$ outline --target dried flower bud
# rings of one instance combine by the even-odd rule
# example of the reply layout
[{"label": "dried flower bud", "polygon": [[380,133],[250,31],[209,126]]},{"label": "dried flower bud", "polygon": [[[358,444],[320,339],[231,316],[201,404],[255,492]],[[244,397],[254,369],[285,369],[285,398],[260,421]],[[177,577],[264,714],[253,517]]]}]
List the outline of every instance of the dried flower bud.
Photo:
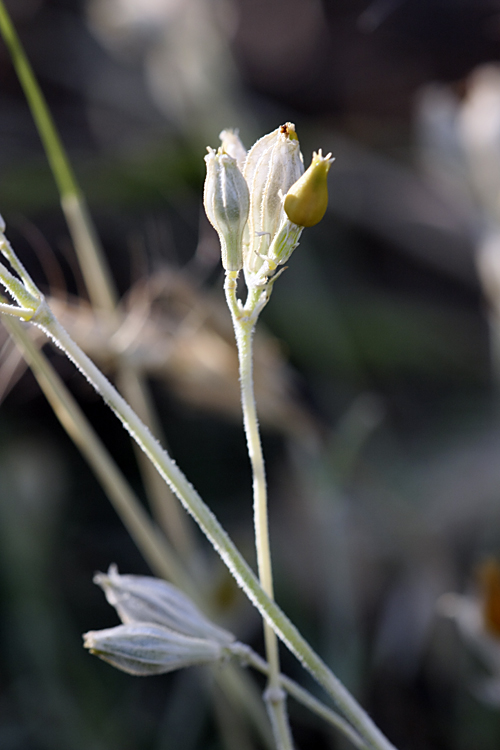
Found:
[{"label": "dried flower bud", "polygon": [[160,674],[191,666],[212,663],[221,660],[225,655],[223,648],[220,644],[206,639],[194,638],[173,632],[167,628],[147,623],[121,625],[113,628],[97,631],[90,631],[84,635],[84,645],[92,653],[119,669],[133,675],[144,676]]},{"label": "dried flower bud", "polygon": [[271,243],[282,223],[284,217],[283,204],[283,197],[304,171],[302,155],[294,124],[287,123],[257,141],[248,153],[243,172],[248,185],[250,194],[249,231],[250,245],[245,254],[245,269],[251,272],[257,271],[263,262],[262,258],[266,255]]},{"label": "dried flower bud", "polygon": [[314,226],[322,219],[326,211],[328,200],[327,177],[332,162],[331,153],[324,158],[320,149],[318,153],[314,153],[311,164],[305,173],[290,188],[285,196],[284,207],[286,214],[291,221],[299,226],[306,227]]},{"label": "dried flower bud", "polygon": [[208,147],[208,153],[205,158],[207,169],[204,192],[204,205],[207,217],[218,233],[221,245],[222,263],[225,271],[238,272],[243,266],[243,234],[247,221],[249,209],[249,197],[248,188],[244,178],[237,165],[237,160],[221,149],[217,151]]},{"label": "dried flower bud", "polygon": [[93,581],[102,588],[109,603],[114,606],[123,623],[150,623],[160,625],[182,634],[197,638],[208,638],[222,645],[227,645],[234,641],[234,636],[226,630],[218,627],[208,620],[185,594],[171,584],[163,580],[147,576],[119,575],[116,565],[111,565],[107,574],[97,572]]}]

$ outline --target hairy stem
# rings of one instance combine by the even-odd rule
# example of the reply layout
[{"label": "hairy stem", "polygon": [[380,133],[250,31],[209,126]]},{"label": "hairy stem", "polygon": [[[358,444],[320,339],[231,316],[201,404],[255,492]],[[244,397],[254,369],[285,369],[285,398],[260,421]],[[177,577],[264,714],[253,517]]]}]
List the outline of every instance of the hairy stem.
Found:
[{"label": "hairy stem", "polygon": [[41,304],[31,321],[40,327],[57,344],[76,365],[106,402],[148,456],[160,474],[173,490],[187,511],[191,514],[241,587],[263,617],[271,626],[279,637],[330,695],[342,712],[369,745],[377,750],[394,750],[394,746],[385,737],[362,708],[309,645],[293,624],[276,604],[264,591],[255,575],[208,507],[204,504],[199,495],[167,453],[152,436],[150,432],[100,371],[68,335],[45,304]]},{"label": "hairy stem", "polygon": [[[257,416],[253,379],[253,336],[255,325],[255,317],[247,314],[238,305],[235,297],[236,281],[233,275],[226,279],[225,288],[234,327],[238,353],[241,396],[244,426],[253,479],[253,496],[255,537],[259,579],[263,589],[270,598],[274,598],[268,520],[267,487],[265,468]],[[280,667],[277,636],[271,626],[264,620],[264,633],[266,654],[269,665],[267,690],[264,695],[279,750],[291,750],[293,746],[286,708],[286,697],[280,685]]]},{"label": "hairy stem", "polygon": [[[369,746],[361,736],[338,714],[326,706],[293,680],[284,675],[280,675],[281,685],[290,696],[339,730],[360,750],[366,750]],[[268,676],[270,668],[267,662],[249,647],[243,644],[235,644],[231,650],[242,662]]]},{"label": "hairy stem", "polygon": [[[88,294],[93,307],[105,310],[111,315],[116,314],[117,292],[100,241],[76,177],[42,91],[8,13],[2,0],[0,0],[0,32],[8,49],[21,85],[23,89],[42,143],[60,195],[61,205],[70,233]],[[146,471],[145,482],[160,522],[169,533],[176,547],[186,559],[191,555],[193,546],[189,536],[189,529],[166,487],[161,488],[142,465],[140,469]],[[126,395],[137,411],[145,402],[146,385],[140,374],[131,370],[123,360],[119,367],[132,392]],[[152,427],[152,411],[147,414],[143,413],[143,419]]]},{"label": "hairy stem", "polygon": [[111,457],[106,448],[89,423],[63,382],[37,346],[32,340],[21,323],[13,319],[5,318],[3,322],[24,356],[58,419],[90,465],[134,541],[153,571],[158,575],[173,581],[193,596],[196,591],[166,539],[152,522]]},{"label": "hairy stem", "polygon": [[79,261],[92,302],[98,306],[110,310],[114,308],[116,297],[112,280],[99,242],[89,218],[85,203],[46,102],[3,1],[0,0],[0,32],[7,47],[44,147],[61,196],[61,204],[72,233]]}]

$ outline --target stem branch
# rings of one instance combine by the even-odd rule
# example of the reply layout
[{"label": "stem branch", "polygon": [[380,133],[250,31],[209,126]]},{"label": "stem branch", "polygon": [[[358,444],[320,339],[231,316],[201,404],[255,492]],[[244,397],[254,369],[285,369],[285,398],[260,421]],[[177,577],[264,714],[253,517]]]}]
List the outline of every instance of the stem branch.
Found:
[{"label": "stem branch", "polygon": [[152,462],[186,509],[196,521],[247,596],[279,637],[304,666],[332,697],[338,707],[371,748],[378,750],[395,750],[393,745],[385,737],[362,708],[309,645],[289,619],[261,587],[255,575],[209,508],[205,505],[196,491],[174,462],[108,380],[68,335],[55,318],[46,304],[42,301],[32,321],[48,335],[68,356],[110,407]]}]

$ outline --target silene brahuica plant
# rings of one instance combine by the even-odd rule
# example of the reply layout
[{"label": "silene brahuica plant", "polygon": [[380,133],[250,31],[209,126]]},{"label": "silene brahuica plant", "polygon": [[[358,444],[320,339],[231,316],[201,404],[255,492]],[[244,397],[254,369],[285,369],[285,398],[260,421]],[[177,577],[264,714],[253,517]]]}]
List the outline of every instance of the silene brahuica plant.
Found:
[{"label": "silene brahuica plant", "polygon": [[[252,338],[260,313],[269,301],[273,287],[299,243],[303,229],[319,223],[327,208],[327,177],[333,159],[319,150],[306,170],[294,124],[287,122],[258,140],[247,153],[236,131],[223,130],[219,149],[207,149],[204,209],[219,238],[225,278],[224,289],[237,343],[243,419],[253,477],[254,518],[258,576],[253,572],[209,508],[137,414],[64,329],[8,241],[3,220],[0,224],[0,250],[6,262],[0,264],[0,281],[8,296],[0,301],[0,311],[8,329],[21,348],[62,423],[88,459],[146,559],[161,578],[120,574],[114,565],[94,578],[122,621],[115,627],[85,633],[84,644],[90,652],[131,675],[149,676],[198,665],[212,665],[216,679],[230,691],[227,675],[239,680],[241,667],[251,667],[268,676],[264,699],[271,725],[274,748],[289,750],[294,747],[285,700],[288,693],[339,730],[356,748],[388,750],[393,747],[275,602],[267,517],[267,487],[252,378]],[[126,485],[104,448],[39,350],[32,343],[19,321],[29,322],[43,331],[72,361],[111,408],[159,474],[199,526],[264,621],[265,659],[203,614],[204,600],[168,542],[158,531]],[[111,310],[116,301],[85,204],[44,101],[1,1],[0,28],[8,45],[45,146],[61,192],[61,201],[90,293],[97,295],[100,306]],[[277,640],[281,640],[324,689],[336,707],[332,709],[281,673]]]}]

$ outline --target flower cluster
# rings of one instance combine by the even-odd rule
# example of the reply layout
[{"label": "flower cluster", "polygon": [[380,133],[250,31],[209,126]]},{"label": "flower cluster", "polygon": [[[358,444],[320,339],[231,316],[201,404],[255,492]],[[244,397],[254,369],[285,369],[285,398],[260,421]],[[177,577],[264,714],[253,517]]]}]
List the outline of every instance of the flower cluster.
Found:
[{"label": "flower cluster", "polygon": [[164,673],[194,665],[215,663],[229,657],[235,640],[233,635],[210,622],[198,609],[189,598],[174,586],[160,579],[131,575],[119,575],[116,566],[110,566],[108,574],[98,573],[93,580],[103,589],[108,601],[117,611],[123,624],[109,629],[88,632],[84,636],[84,646],[94,654],[118,668],[130,674],[144,676]]},{"label": "flower cluster", "polygon": [[310,167],[304,172],[303,158],[293,122],[285,124],[259,139],[247,154],[236,132],[225,129],[220,135],[221,147],[216,151],[210,148],[206,157],[207,171],[204,194],[204,203],[207,216],[219,235],[221,246],[223,268],[229,273],[236,274],[243,268],[247,282],[255,284],[263,283],[274,274],[277,268],[286,262],[297,245],[304,227],[312,226],[320,221],[326,210],[328,198],[327,175],[332,162],[331,153],[324,157],[321,150],[314,154]]}]

